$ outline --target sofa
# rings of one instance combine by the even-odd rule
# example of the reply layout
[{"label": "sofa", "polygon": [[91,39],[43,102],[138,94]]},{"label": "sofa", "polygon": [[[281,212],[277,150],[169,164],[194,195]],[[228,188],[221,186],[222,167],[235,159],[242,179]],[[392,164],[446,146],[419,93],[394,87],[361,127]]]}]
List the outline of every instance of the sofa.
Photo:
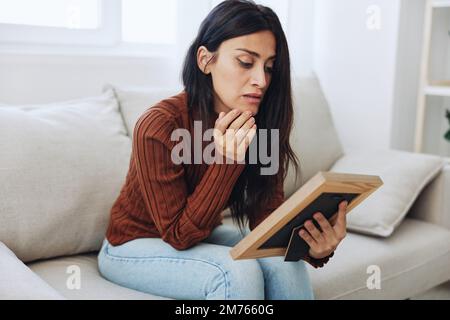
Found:
[{"label": "sofa", "polygon": [[[97,265],[97,253],[103,241],[109,217],[109,212],[124,183],[129,165],[134,124],[142,113],[157,102],[180,92],[180,87],[164,88],[128,87],[106,84],[98,96],[41,104],[14,105],[0,104],[0,207],[0,299],[169,299],[125,288],[104,279],[99,273]],[[292,146],[300,161],[301,173],[296,178],[290,170],[285,183],[285,197],[288,197],[319,171],[336,171],[380,174],[385,184],[367,200],[348,214],[349,229],[347,234],[330,261],[322,268],[316,269],[308,265],[316,299],[410,299],[450,280],[450,165],[444,158],[395,150],[372,150],[369,143],[365,149],[344,151],[332,119],[331,111],[316,77],[294,79],[293,91],[295,110],[295,123],[291,138]],[[233,225],[229,212],[224,210],[224,223]]]}]

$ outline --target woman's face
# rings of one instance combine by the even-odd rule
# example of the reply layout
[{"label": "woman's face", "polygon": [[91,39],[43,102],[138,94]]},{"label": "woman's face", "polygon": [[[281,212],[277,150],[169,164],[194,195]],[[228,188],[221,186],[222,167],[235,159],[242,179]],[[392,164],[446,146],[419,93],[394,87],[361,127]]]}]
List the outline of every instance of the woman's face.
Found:
[{"label": "woman's face", "polygon": [[[276,41],[272,32],[268,31],[262,31],[255,33],[227,40],[222,43],[216,53],[217,57],[208,64],[207,63],[213,55],[203,46],[199,48],[197,58],[200,69],[206,73],[211,74],[213,84],[215,100],[215,109],[216,113],[225,112],[235,109],[243,111],[250,111],[255,115],[258,113],[259,107],[266,91],[270,84],[271,78],[271,73],[274,63],[276,51]],[[245,95],[260,95],[259,99],[250,98]]]}]

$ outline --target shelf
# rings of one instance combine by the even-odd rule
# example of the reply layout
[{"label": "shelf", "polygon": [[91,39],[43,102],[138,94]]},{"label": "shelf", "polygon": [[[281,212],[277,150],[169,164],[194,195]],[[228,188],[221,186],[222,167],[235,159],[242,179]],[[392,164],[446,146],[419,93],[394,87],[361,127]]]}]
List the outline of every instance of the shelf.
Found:
[{"label": "shelf", "polygon": [[[443,97],[447,98],[444,104],[448,105],[448,97],[450,97],[450,79],[437,81],[428,79],[428,75],[433,72],[430,72],[438,67],[436,64],[439,60],[440,66],[447,65],[448,59],[448,18],[450,14],[450,0],[424,0],[425,4],[423,31],[420,70],[419,89],[417,101],[414,149],[417,152],[421,152],[425,149],[424,146],[430,139],[425,140],[425,132],[431,130],[434,137],[437,131],[443,124],[437,124],[432,128],[426,127],[425,122],[427,111],[427,106],[432,105],[436,105],[437,101],[430,103],[431,99],[426,99],[432,96],[437,97]],[[448,145],[438,144],[434,141],[433,149],[439,149],[438,153],[444,153],[448,163]],[[430,60],[435,59],[434,69],[430,69]],[[432,53],[432,47],[435,43],[440,43],[438,51],[435,47]],[[432,35],[437,38],[431,41]],[[432,21],[436,19],[435,23]]]},{"label": "shelf", "polygon": [[450,9],[450,0],[434,0],[432,5],[434,9],[435,8],[444,8],[449,7]]},{"label": "shelf", "polygon": [[425,88],[425,93],[426,95],[437,96],[443,96],[450,97],[450,87],[448,86],[428,86],[426,87]]},{"label": "shelf", "polygon": [[426,95],[437,96],[441,96],[450,97],[450,81],[431,81],[429,85],[425,87],[424,91]]}]

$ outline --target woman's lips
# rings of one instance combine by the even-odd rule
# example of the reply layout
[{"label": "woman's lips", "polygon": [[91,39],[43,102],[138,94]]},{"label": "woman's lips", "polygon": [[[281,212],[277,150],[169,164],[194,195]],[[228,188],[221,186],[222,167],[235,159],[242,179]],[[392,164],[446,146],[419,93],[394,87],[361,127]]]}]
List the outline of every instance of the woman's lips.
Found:
[{"label": "woman's lips", "polygon": [[254,104],[259,104],[261,100],[261,98],[259,98],[243,95],[245,96],[243,96],[245,100],[249,103]]}]

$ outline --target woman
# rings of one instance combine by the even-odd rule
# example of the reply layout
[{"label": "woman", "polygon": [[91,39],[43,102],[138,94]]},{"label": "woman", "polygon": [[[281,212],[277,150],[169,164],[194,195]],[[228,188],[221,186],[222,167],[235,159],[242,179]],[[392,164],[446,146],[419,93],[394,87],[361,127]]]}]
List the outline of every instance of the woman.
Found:
[{"label": "woman", "polygon": [[[298,262],[284,262],[282,257],[233,261],[228,251],[250,231],[244,228],[247,222],[251,231],[284,201],[283,183],[290,161],[297,171],[298,163],[289,143],[293,116],[288,45],[278,18],[271,9],[243,0],[228,0],[216,6],[203,22],[197,36],[187,53],[183,71],[184,91],[159,103],[146,111],[138,120],[133,133],[133,148],[129,171],[123,188],[111,211],[111,219],[98,261],[101,274],[107,279],[120,285],[156,295],[178,299],[313,299],[313,293],[304,260],[317,268],[326,263],[345,234],[345,202],[341,207],[332,225],[319,213],[315,216],[322,230],[315,227],[309,220],[300,235],[311,246],[308,255]],[[173,157],[177,142],[170,138],[175,130],[183,129],[192,134],[198,122],[206,129],[214,129],[213,143],[216,159],[226,160],[209,163],[174,163]],[[279,129],[279,157],[280,169],[276,175],[264,175],[260,173],[261,163],[248,164],[249,145],[257,134],[257,125],[259,129]],[[241,232],[230,226],[223,225],[221,213],[225,208],[229,208]],[[203,145],[189,150],[194,157],[206,149]]]}]

